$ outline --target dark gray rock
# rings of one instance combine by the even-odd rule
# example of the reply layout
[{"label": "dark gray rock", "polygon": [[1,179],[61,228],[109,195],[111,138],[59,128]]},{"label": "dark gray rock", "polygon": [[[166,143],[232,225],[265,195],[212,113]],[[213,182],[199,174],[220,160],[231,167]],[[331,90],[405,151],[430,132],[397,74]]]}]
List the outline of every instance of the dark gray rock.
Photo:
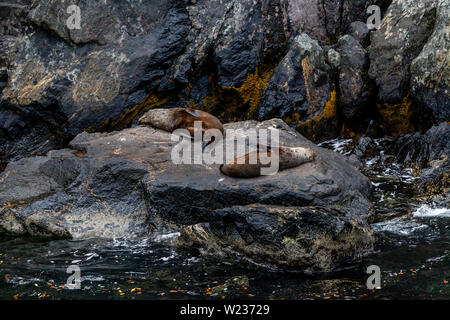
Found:
[{"label": "dark gray rock", "polygon": [[277,67],[263,95],[258,111],[258,120],[264,120],[276,117],[286,119],[287,123],[297,129],[304,135],[316,141],[322,141],[336,137],[337,133],[336,112],[336,101],[332,101],[335,89],[331,69],[326,60],[324,51],[317,42],[304,33],[295,38],[287,54]]},{"label": "dark gray rock", "polygon": [[[190,25],[186,9],[173,0],[163,6],[160,1],[154,0],[142,7],[140,1],[133,1],[125,6],[119,2],[103,3],[88,1],[80,3],[82,22],[82,29],[70,31],[65,25],[66,15],[58,13],[65,12],[69,3],[62,1],[34,2],[28,9],[27,23],[32,23],[35,27],[23,26],[22,35],[11,40],[9,36],[3,36],[1,40],[16,44],[5,53],[10,59],[7,64],[9,77],[7,86],[3,89],[0,104],[11,113],[17,115],[19,119],[10,123],[12,127],[5,128],[9,133],[16,130],[18,120],[22,124],[23,130],[8,136],[9,144],[4,152],[9,159],[21,158],[29,150],[40,149],[39,154],[45,154],[48,145],[59,148],[82,130],[107,128],[115,125],[117,121],[129,119],[123,116],[144,99],[151,81],[164,74],[173,59],[183,51]],[[27,145],[31,139],[34,144]]]},{"label": "dark gray rock", "polygon": [[368,114],[367,110],[370,106],[370,102],[373,101],[375,91],[368,76],[369,59],[366,51],[356,39],[349,34],[339,39],[336,49],[340,56],[339,83],[339,97],[340,109],[345,118],[350,119],[355,119]]},{"label": "dark gray rock", "polygon": [[[186,227],[178,240],[179,244],[191,247],[200,246],[204,252],[216,255],[226,255],[236,256],[236,251],[244,259],[270,268],[290,270],[301,270],[307,273],[327,272],[339,270],[360,260],[373,248],[373,235],[369,228],[361,224],[339,211],[328,210],[320,207],[303,207],[271,206],[254,204],[247,206],[238,206],[214,211],[212,222]],[[345,242],[340,241],[345,236]]]},{"label": "dark gray rock", "polygon": [[[378,101],[381,106],[380,111],[387,125],[400,127],[393,114],[404,118],[405,130],[400,130],[404,133],[410,130],[407,122],[412,120],[413,114],[410,106],[412,98],[410,94],[411,64],[415,58],[420,55],[435,29],[439,0],[423,0],[419,1],[401,0],[394,0],[382,22],[380,29],[372,33],[371,44],[369,49],[371,62],[369,74],[375,81],[379,88]],[[426,118],[427,109],[422,109],[416,113],[422,120]],[[446,69],[444,64],[440,68]]]},{"label": "dark gray rock", "polygon": [[412,61],[411,68],[411,86],[413,97],[420,106],[422,110],[431,110],[435,123],[450,120],[450,68],[448,67],[450,63],[450,40],[448,36],[448,22],[450,19],[450,2],[443,0],[439,0],[436,6],[436,20],[434,30],[419,56]]},{"label": "dark gray rock", "polygon": [[366,21],[368,17],[367,9],[371,4],[379,5],[383,13],[392,0],[371,0],[367,1],[355,0],[298,0],[296,1],[286,1],[288,4],[288,17],[292,30],[294,36],[302,33],[306,33],[312,38],[318,40],[321,45],[329,45],[337,42],[340,36],[347,33],[352,22],[357,21]]},{"label": "dark gray rock", "polygon": [[365,47],[369,44],[370,38],[370,34],[368,29],[367,24],[360,21],[356,21],[352,23],[351,24],[349,28],[349,35],[353,36],[363,47]]},{"label": "dark gray rock", "polygon": [[[289,43],[294,42],[295,36],[305,33],[322,44],[335,42],[354,20],[364,20],[367,3],[358,0],[334,1],[310,0],[291,1],[215,0],[169,0],[129,1],[125,2],[89,0],[78,2],[81,12],[81,29],[67,29],[66,22],[70,15],[66,10],[72,1],[21,1],[10,1],[7,7],[2,6],[0,29],[0,69],[7,68],[8,78],[0,81],[0,104],[8,115],[10,127],[2,129],[0,137],[7,136],[8,144],[2,145],[2,157],[9,161],[33,154],[45,154],[50,148],[62,148],[80,131],[111,131],[128,127],[144,111],[154,106],[171,107],[194,106],[213,113],[226,121],[254,119],[264,91],[276,67],[286,54]],[[323,99],[330,100],[327,75],[328,70],[313,71],[314,85],[309,78],[304,81],[311,87],[327,87],[313,102],[309,101],[310,113],[306,116],[316,117],[324,107]],[[315,131],[312,124],[300,131],[312,138],[316,132],[323,132],[318,140],[336,136],[335,119],[328,119]],[[299,113],[300,97],[293,97],[295,114]],[[301,86],[290,81],[295,96]],[[22,130],[17,130],[19,122]]]},{"label": "dark gray rock", "polygon": [[[79,134],[70,144],[71,148],[50,152],[47,156],[28,158],[9,163],[5,171],[0,174],[0,203],[3,208],[0,218],[0,233],[12,235],[27,235],[56,238],[67,237],[79,238],[94,237],[133,237],[147,235],[157,231],[176,231],[191,225],[214,222],[217,218],[215,210],[255,204],[289,207],[289,211],[310,212],[319,211],[315,235],[322,228],[326,239],[333,228],[336,236],[332,243],[340,253],[336,256],[330,253],[323,264],[313,259],[303,265],[295,258],[290,266],[295,269],[306,267],[326,271],[338,268],[341,263],[354,261],[363,254],[370,252],[372,237],[367,221],[373,211],[369,201],[370,181],[348,162],[345,157],[315,145],[290,128],[280,120],[272,120],[261,123],[251,121],[228,124],[225,129],[280,128],[280,144],[287,146],[311,147],[316,152],[316,161],[296,168],[282,171],[273,176],[264,176],[253,179],[236,179],[222,175],[218,165],[176,165],[171,160],[171,150],[175,143],[170,133],[142,126],[108,134]],[[300,238],[295,237],[290,240],[295,249],[308,251],[311,244],[303,244]],[[361,235],[361,247],[356,247],[347,242],[357,234]],[[270,240],[266,232],[267,245],[279,245],[279,240]],[[347,222],[355,227],[346,239]],[[266,228],[282,228],[275,224]],[[332,218],[338,211],[340,218]],[[327,220],[335,221],[328,226]],[[289,225],[294,228],[294,219]],[[273,224],[278,220],[267,220]]]},{"label": "dark gray rock", "polygon": [[447,158],[450,153],[450,124],[444,122],[437,126],[434,126],[425,133],[424,134],[416,133],[402,136],[397,139],[393,148],[396,151],[392,151],[396,156],[397,161],[406,165],[414,165],[420,167],[428,166],[430,161],[440,160],[442,158]]},{"label": "dark gray rock", "polygon": [[407,94],[409,89],[410,71],[410,65],[414,58],[418,56],[422,50],[433,30],[435,21],[436,9],[433,5],[435,0],[412,1],[404,0],[394,0],[382,22],[380,29],[372,33],[371,43],[369,51],[371,64],[369,73],[376,81],[380,89],[379,96],[380,102],[394,104],[400,102]]},{"label": "dark gray rock", "polygon": [[450,124],[444,122],[439,125],[433,127],[423,134],[418,133],[402,136],[397,139],[389,152],[394,154],[396,161],[406,166],[414,167],[420,170],[420,182],[417,188],[419,192],[422,196],[430,196],[434,198],[442,198],[448,205],[450,194],[450,181],[449,177],[450,167]]}]

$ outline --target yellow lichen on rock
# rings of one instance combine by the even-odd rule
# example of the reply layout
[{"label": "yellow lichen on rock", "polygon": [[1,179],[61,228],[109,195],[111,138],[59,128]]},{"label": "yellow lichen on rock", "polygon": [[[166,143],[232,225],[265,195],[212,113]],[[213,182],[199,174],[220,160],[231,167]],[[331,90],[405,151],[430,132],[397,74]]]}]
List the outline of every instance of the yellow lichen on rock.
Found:
[{"label": "yellow lichen on rock", "polygon": [[249,75],[242,85],[238,88],[232,87],[225,87],[225,89],[233,89],[237,91],[242,100],[243,104],[249,104],[248,116],[251,118],[256,112],[260,102],[263,93],[266,88],[269,81],[272,76],[274,69],[270,68],[261,68],[261,73],[259,68],[256,68],[255,73]]},{"label": "yellow lichen on rock", "polygon": [[[240,87],[234,87],[230,86],[222,87],[218,85],[214,75],[209,76],[209,80],[211,88],[211,94],[203,99],[201,109],[208,112],[213,112],[218,115],[231,121],[240,120],[246,120],[253,119],[256,113],[264,91],[274,72],[274,68],[267,66],[261,66],[256,68],[254,73],[248,75],[246,79]],[[242,106],[249,108],[246,112],[242,110]]]},{"label": "yellow lichen on rock", "polygon": [[387,134],[395,136],[403,134],[410,133],[414,128],[412,123],[413,115],[413,108],[412,101],[409,94],[403,99],[402,103],[393,105],[386,104],[378,105],[378,108],[383,121],[383,128]]},{"label": "yellow lichen on rock", "polygon": [[330,125],[336,127],[337,127],[337,92],[335,88],[330,92],[330,97],[325,106],[321,115],[313,118],[306,121],[302,122],[299,114],[294,114],[286,119],[286,122],[291,125],[292,124],[296,125],[298,131],[307,137],[315,141],[317,140],[319,131],[326,130],[326,127]]},{"label": "yellow lichen on rock", "polygon": [[114,129],[122,129],[126,127],[134,120],[143,112],[156,107],[160,106],[165,103],[170,99],[166,97],[162,98],[150,92],[145,99],[121,115],[119,119],[115,121],[110,124],[108,120],[105,124],[106,125]]}]

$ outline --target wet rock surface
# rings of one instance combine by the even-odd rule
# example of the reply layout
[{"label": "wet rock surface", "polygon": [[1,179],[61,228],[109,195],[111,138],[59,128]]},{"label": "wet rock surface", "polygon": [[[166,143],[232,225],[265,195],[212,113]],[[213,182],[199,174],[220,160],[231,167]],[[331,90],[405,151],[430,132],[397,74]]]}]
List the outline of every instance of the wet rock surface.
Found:
[{"label": "wet rock surface", "polygon": [[[289,250],[281,254],[285,259],[281,266],[296,269],[307,267],[315,270],[330,271],[339,267],[344,261],[351,262],[370,252],[372,236],[366,220],[373,213],[369,200],[370,182],[340,155],[318,147],[297,133],[280,120],[272,120],[261,123],[252,121],[229,124],[225,128],[241,128],[247,130],[253,128],[280,128],[280,145],[310,147],[317,153],[316,161],[269,176],[252,179],[234,179],[222,175],[217,165],[175,165],[171,160],[171,148],[174,144],[169,133],[146,127],[138,127],[108,134],[80,134],[70,144],[71,148],[50,152],[47,156],[24,159],[10,163],[0,177],[0,201],[3,205],[0,223],[3,234],[58,238],[115,237],[148,235],[157,230],[180,230],[187,226],[216,221],[218,212],[234,206],[242,206],[242,210],[234,209],[236,221],[231,218],[231,223],[240,224],[240,220],[247,216],[252,204],[276,206],[283,211],[283,207],[289,207],[285,216],[299,216],[286,224],[272,214],[262,211],[260,216],[255,214],[255,223],[259,224],[258,220],[268,222],[267,229],[255,243],[260,250],[266,247],[282,245],[282,240],[268,230],[286,230],[286,236],[291,235],[289,242],[297,248],[305,248],[304,258],[300,252],[296,259],[288,260]],[[312,254],[311,243],[303,243],[301,239],[317,236],[321,231],[330,251],[325,251],[325,263],[305,257]],[[266,256],[262,252],[259,258],[241,248],[240,254],[256,261]],[[353,237],[362,237],[361,247],[351,245],[347,240]],[[303,216],[310,222],[301,232],[298,225],[303,218],[302,212],[308,212]],[[223,236],[219,243],[232,243],[236,239]],[[244,237],[247,230],[238,228]],[[287,230],[293,228],[292,234]]]},{"label": "wet rock surface", "polygon": [[320,206],[308,207],[291,207],[254,204],[256,205],[231,207],[214,211],[211,222],[189,226],[182,230],[178,243],[192,247],[201,247],[203,251],[216,255],[223,256],[230,255],[234,257],[237,251],[245,259],[271,268],[293,270],[302,270],[307,273],[326,272],[335,271],[350,265],[359,260],[372,250],[374,242],[370,228],[347,216],[344,212],[329,210]]}]

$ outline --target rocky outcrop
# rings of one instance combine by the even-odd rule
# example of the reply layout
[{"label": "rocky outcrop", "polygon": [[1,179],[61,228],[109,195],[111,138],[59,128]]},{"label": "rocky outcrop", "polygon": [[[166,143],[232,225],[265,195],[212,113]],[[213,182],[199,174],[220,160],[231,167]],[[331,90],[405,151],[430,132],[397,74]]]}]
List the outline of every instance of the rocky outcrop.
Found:
[{"label": "rocky outcrop", "polygon": [[420,167],[428,166],[430,162],[445,158],[450,154],[450,124],[444,122],[439,125],[433,127],[423,134],[418,133],[401,136],[395,142],[395,148],[394,146],[397,161],[406,165],[414,165]]},{"label": "rocky outcrop", "polygon": [[450,40],[448,22],[450,18],[450,2],[441,0],[436,3],[436,17],[434,30],[422,51],[412,62],[411,67],[411,84],[412,94],[416,102],[424,110],[430,109],[436,123],[450,120],[450,114],[449,102],[450,98]]},{"label": "rocky outcrop", "polygon": [[[70,144],[71,148],[50,152],[47,156],[27,158],[9,164],[0,176],[0,202],[2,206],[0,217],[0,230],[2,234],[58,238],[115,237],[136,237],[162,231],[189,230],[189,226],[222,221],[235,226],[235,231],[221,229],[218,224],[211,227],[211,239],[221,234],[216,255],[229,254],[227,246],[233,246],[240,256],[261,264],[267,258],[270,263],[283,268],[299,269],[306,268],[316,271],[331,271],[358,259],[371,251],[373,239],[367,220],[373,212],[368,198],[370,193],[370,182],[340,155],[316,146],[279,120],[261,122],[249,121],[225,125],[225,129],[280,129],[280,145],[310,147],[316,154],[315,162],[279,172],[273,176],[264,176],[253,179],[236,179],[222,175],[217,164],[174,164],[171,160],[171,150],[175,143],[168,132],[141,126],[112,133],[81,133]],[[245,238],[247,242],[254,238],[252,253],[241,247],[239,237]],[[247,227],[240,226],[243,219],[256,219]],[[268,208],[249,215],[254,206]],[[262,228],[260,235],[253,234],[258,226]],[[189,235],[182,231],[186,242]],[[321,233],[321,240],[313,241]],[[278,264],[275,257],[282,258]],[[282,250],[275,255],[276,248]],[[296,256],[289,257],[295,250]]]},{"label": "rocky outcrop", "polygon": [[[2,5],[2,21],[0,25],[0,103],[1,107],[0,140],[5,142],[0,145],[0,161],[6,162],[32,155],[43,155],[52,149],[65,147],[70,140],[83,130],[104,132],[129,127],[138,116],[151,107],[196,107],[212,113],[225,122],[258,118],[258,110],[276,106],[267,89],[270,81],[273,89],[283,68],[280,64],[296,51],[296,37],[306,35],[317,42],[316,47],[335,43],[343,33],[351,32],[352,21],[365,21],[367,6],[374,3],[386,6],[388,0],[376,0],[365,2],[353,0],[331,1],[314,0],[277,1],[227,0],[168,1],[154,0],[144,2],[135,0],[122,3],[115,1],[84,1],[79,3],[81,22],[80,29],[69,29],[66,23],[72,13],[67,11],[71,1],[46,1],[14,0]],[[337,137],[335,113],[339,98],[330,87],[332,75],[325,64],[317,60],[306,61],[306,53],[302,65],[294,65],[299,81],[289,81],[286,93],[272,93],[277,98],[284,97],[281,108],[286,111],[286,118],[305,135],[316,140]]]},{"label": "rocky outcrop", "polygon": [[402,134],[411,132],[417,127],[426,129],[434,121],[429,119],[431,113],[436,121],[448,120],[448,76],[446,77],[448,58],[446,54],[449,44],[448,39],[444,36],[446,28],[445,24],[449,17],[448,1],[434,0],[413,1],[407,0],[394,0],[382,22],[381,28],[372,34],[371,43],[369,51],[371,64],[369,74],[375,80],[379,90],[378,96],[379,110],[384,123],[387,134]]},{"label": "rocky outcrop", "polygon": [[329,45],[336,42],[341,35],[348,33],[350,25],[355,21],[366,21],[368,17],[367,8],[371,5],[379,5],[384,13],[392,0],[371,0],[367,1],[353,0],[335,0],[331,1],[323,0],[297,0],[295,1],[286,1],[288,4],[288,13],[289,21],[292,26],[292,32],[296,35],[303,32],[315,39],[322,45]]},{"label": "rocky outcrop", "polygon": [[262,97],[262,101],[259,106],[258,115],[259,121],[277,117],[285,119],[287,123],[298,129],[303,134],[316,140],[324,140],[329,139],[337,135],[336,100],[336,90],[330,67],[327,63],[324,52],[318,43],[304,33],[296,37],[289,51],[277,67]]},{"label": "rocky outcrop", "polygon": [[434,126],[424,133],[418,133],[402,135],[395,139],[373,139],[367,136],[361,137],[353,148],[347,151],[352,156],[364,161],[370,160],[365,174],[374,175],[373,168],[377,172],[384,169],[386,166],[398,169],[403,168],[411,169],[417,179],[414,184],[414,197],[422,199],[427,198],[431,199],[444,205],[448,205],[450,193],[449,185],[449,181],[450,160],[448,156],[450,153],[450,124],[445,122]]},{"label": "rocky outcrop", "polygon": [[[366,110],[371,107],[374,96],[375,89],[370,80],[367,73],[369,62],[368,56],[366,51],[358,41],[349,34],[339,39],[335,49],[339,54],[340,58],[339,77],[339,95],[340,109],[343,115],[347,119],[353,119],[360,118],[370,113]],[[359,35],[363,38],[363,34]]]},{"label": "rocky outcrop", "polygon": [[416,133],[399,137],[395,143],[390,152],[396,155],[396,161],[405,165],[415,167],[421,170],[420,175],[421,182],[418,186],[419,191],[423,194],[435,196],[437,195],[448,199],[450,195],[450,181],[449,177],[450,167],[450,124],[445,122],[433,127],[423,134]]},{"label": "rocky outcrop", "polygon": [[182,232],[178,242],[189,247],[201,247],[203,251],[217,255],[228,255],[235,256],[237,251],[241,257],[252,262],[273,268],[281,268],[290,270],[301,269],[306,273],[328,272],[342,268],[349,265],[365,256],[368,251],[372,250],[373,240],[369,231],[350,218],[337,211],[330,211],[325,208],[317,207],[293,207],[256,205],[239,206],[213,211],[211,223],[202,223],[187,227]]}]

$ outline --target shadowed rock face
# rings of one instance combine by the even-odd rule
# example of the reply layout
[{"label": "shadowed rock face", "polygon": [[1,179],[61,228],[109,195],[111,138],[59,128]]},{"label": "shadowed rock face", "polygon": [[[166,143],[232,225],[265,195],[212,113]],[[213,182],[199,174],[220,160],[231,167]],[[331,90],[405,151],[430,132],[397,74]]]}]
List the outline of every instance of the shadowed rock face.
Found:
[{"label": "shadowed rock face", "polygon": [[419,56],[412,61],[411,68],[411,85],[413,96],[424,111],[430,109],[436,123],[443,121],[448,121],[450,118],[449,98],[450,94],[450,42],[448,22],[450,15],[450,2],[441,0],[436,2],[436,18],[434,30]]},{"label": "shadowed rock face", "polygon": [[406,165],[414,166],[422,170],[420,175],[421,181],[418,189],[427,195],[443,197],[449,204],[450,188],[450,180],[449,176],[450,168],[450,124],[444,122],[439,125],[433,127],[423,134],[416,133],[399,137],[395,142],[394,146],[390,152],[396,155],[396,160]]},{"label": "shadowed rock face", "polygon": [[339,39],[335,49],[340,55],[339,85],[340,91],[340,108],[344,118],[351,119],[359,118],[368,113],[367,110],[374,101],[374,87],[369,78],[367,72],[369,61],[366,50],[362,47],[354,37],[347,35]]},{"label": "shadowed rock face", "polygon": [[202,251],[219,256],[228,255],[235,256],[237,251],[241,258],[273,268],[281,268],[291,270],[302,270],[309,273],[334,271],[351,264],[365,256],[368,252],[372,250],[373,240],[371,231],[356,222],[341,212],[331,210],[321,207],[304,207],[264,206],[255,204],[247,206],[238,206],[217,210],[212,213],[213,218],[210,223],[203,223],[189,226],[182,230],[181,237],[177,240],[180,245],[201,247]]},{"label": "shadowed rock face", "polygon": [[431,123],[438,123],[449,119],[448,66],[449,38],[443,34],[448,34],[448,23],[450,12],[448,0],[424,0],[420,1],[396,0],[389,7],[380,29],[372,33],[370,49],[370,65],[369,74],[375,81],[379,88],[378,99],[379,109],[384,122],[391,128],[388,133],[410,133],[415,127],[428,129]]},{"label": "shadowed rock face", "polygon": [[[108,134],[80,134],[70,144],[71,149],[53,151],[43,157],[26,158],[9,164],[0,177],[0,202],[3,208],[0,218],[0,233],[14,235],[30,235],[40,237],[71,237],[75,238],[98,237],[147,236],[155,231],[180,230],[201,223],[219,222],[216,214],[230,210],[236,213],[225,220],[238,225],[242,218],[248,215],[253,205],[274,207],[281,212],[278,218],[272,209],[261,209],[255,213],[255,220],[268,221],[267,229],[255,243],[250,252],[240,248],[239,240],[213,224],[209,238],[223,234],[217,242],[218,249],[231,243],[241,255],[257,262],[267,258],[272,264],[295,269],[310,268],[314,270],[331,271],[370,252],[373,239],[367,221],[373,210],[369,201],[370,185],[368,180],[342,156],[316,146],[279,120],[261,122],[249,121],[225,125],[225,129],[280,128],[280,145],[294,147],[299,146],[311,148],[316,154],[316,160],[271,176],[264,176],[253,179],[236,179],[222,175],[218,165],[175,165],[171,160],[172,141],[170,133],[142,126]],[[307,256],[323,249],[327,257],[323,262]],[[323,236],[323,248],[319,244],[305,241],[319,235]],[[278,254],[281,263],[276,263],[277,255],[271,253],[279,246],[286,248]],[[273,233],[271,238],[269,230],[281,230],[279,235]],[[245,229],[235,231],[245,238]],[[356,245],[351,239],[361,239],[360,245]],[[257,251],[267,249],[268,253],[258,255]],[[288,256],[298,249],[296,257]]]}]

